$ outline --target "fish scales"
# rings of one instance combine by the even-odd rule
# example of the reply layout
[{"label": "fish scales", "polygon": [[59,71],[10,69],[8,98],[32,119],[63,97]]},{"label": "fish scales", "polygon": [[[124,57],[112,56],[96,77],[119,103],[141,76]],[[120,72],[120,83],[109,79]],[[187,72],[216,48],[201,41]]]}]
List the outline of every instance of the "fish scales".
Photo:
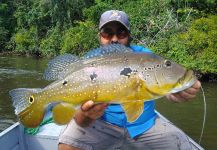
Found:
[{"label": "fish scales", "polygon": [[[121,104],[126,114],[128,121],[131,122],[135,121],[143,111],[144,100],[146,101],[159,98],[173,92],[177,92],[185,89],[191,86],[196,80],[192,71],[187,69],[176,63],[151,53],[133,53],[130,49],[118,44],[114,44],[107,47],[97,50],[97,52],[102,51],[102,54],[89,55],[90,57],[77,58],[76,56],[71,56],[67,53],[67,57],[63,56],[58,56],[55,60],[55,58],[49,63],[48,68],[45,72],[45,78],[56,80],[44,88],[40,89],[16,89],[11,91],[10,94],[13,99],[17,114],[21,123],[28,127],[37,127],[43,119],[46,108],[48,105],[53,104],[54,106],[52,111],[55,122],[62,124],[68,123],[74,115],[76,106],[80,105],[89,100],[93,100],[96,104],[101,102]],[[135,107],[138,108],[135,113]]]}]

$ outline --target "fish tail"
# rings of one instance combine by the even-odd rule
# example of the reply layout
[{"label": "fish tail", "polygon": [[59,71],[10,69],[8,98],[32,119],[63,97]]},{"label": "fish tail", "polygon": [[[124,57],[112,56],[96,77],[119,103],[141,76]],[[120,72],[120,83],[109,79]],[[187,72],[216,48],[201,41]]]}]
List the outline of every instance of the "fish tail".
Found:
[{"label": "fish tail", "polygon": [[30,98],[32,94],[40,92],[42,90],[39,88],[32,89],[28,88],[16,88],[18,89],[14,89],[10,91],[9,90],[9,94],[12,99],[13,105],[15,107],[15,111],[16,115],[23,111],[25,109],[30,105],[31,105],[31,100]]},{"label": "fish tail", "polygon": [[40,93],[41,89],[31,89],[23,88],[19,88],[17,89],[11,90],[9,93],[11,97],[13,102],[13,106],[15,107],[15,113],[18,117],[20,122],[26,127],[33,128],[37,127],[41,122],[43,119],[45,111],[44,107],[39,103],[35,96],[36,96],[37,93]]}]

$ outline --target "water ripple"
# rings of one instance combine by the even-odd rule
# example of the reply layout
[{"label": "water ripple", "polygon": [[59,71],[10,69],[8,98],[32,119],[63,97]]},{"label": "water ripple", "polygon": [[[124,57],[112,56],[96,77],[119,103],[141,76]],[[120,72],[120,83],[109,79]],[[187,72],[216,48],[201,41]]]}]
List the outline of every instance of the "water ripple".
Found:
[{"label": "water ripple", "polygon": [[11,119],[0,119],[0,132],[2,132],[2,131],[15,123],[15,121]]},{"label": "water ripple", "polygon": [[12,75],[10,74],[14,75],[18,75],[31,74],[29,75],[37,74],[41,74],[43,73],[33,70],[25,70],[21,69],[9,68],[0,68],[0,75],[3,74],[7,74]]}]

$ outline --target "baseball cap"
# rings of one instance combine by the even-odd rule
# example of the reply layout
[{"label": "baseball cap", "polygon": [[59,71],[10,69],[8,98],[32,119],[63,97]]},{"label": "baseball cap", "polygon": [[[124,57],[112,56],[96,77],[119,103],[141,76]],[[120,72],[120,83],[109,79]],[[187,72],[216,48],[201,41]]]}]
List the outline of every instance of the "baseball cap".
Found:
[{"label": "baseball cap", "polygon": [[119,22],[123,25],[130,31],[130,25],[129,21],[128,16],[125,12],[117,10],[111,10],[104,12],[101,16],[99,25],[99,29],[100,29],[106,24],[110,22],[115,21]]}]

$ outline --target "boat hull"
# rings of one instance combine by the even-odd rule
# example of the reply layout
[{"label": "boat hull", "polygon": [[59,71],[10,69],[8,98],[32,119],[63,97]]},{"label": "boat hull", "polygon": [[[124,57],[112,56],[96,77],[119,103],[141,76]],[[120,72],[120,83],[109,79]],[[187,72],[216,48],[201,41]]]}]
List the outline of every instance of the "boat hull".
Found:
[{"label": "boat hull", "polygon": [[[54,123],[50,123],[45,125],[40,128],[39,132],[35,135],[32,135],[26,134],[25,135],[23,126],[17,122],[2,132],[0,134],[0,143],[1,147],[0,149],[5,150],[58,150],[58,138],[62,130],[64,130],[65,126],[60,126]],[[194,150],[204,150],[204,148],[203,148],[192,139],[188,137],[192,145],[193,149]],[[158,115],[165,120],[169,122],[169,120],[167,119],[159,113],[157,112]]]}]

